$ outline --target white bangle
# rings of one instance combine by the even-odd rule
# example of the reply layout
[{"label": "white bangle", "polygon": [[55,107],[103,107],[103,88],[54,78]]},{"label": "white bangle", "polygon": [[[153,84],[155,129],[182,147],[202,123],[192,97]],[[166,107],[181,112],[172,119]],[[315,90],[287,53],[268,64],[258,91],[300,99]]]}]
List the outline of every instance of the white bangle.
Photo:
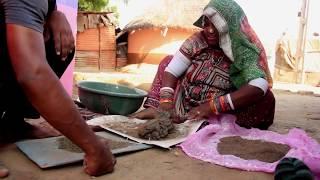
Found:
[{"label": "white bangle", "polygon": [[170,87],[162,87],[160,90],[160,92],[168,90],[167,91],[174,93],[174,89]]},{"label": "white bangle", "polygon": [[231,98],[230,93],[226,95],[226,97],[230,106],[232,110],[235,110],[233,103]]}]

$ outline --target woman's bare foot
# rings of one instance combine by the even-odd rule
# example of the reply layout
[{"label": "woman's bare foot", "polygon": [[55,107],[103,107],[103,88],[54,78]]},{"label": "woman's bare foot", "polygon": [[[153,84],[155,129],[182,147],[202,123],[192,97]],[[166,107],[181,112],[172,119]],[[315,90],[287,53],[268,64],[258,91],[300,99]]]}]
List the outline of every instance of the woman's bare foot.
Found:
[{"label": "woman's bare foot", "polygon": [[155,108],[151,107],[144,109],[136,113],[129,115],[130,118],[145,119],[154,119],[158,112]]},{"label": "woman's bare foot", "polygon": [[0,178],[4,178],[8,176],[9,174],[9,170],[4,166],[2,162],[0,162]]}]

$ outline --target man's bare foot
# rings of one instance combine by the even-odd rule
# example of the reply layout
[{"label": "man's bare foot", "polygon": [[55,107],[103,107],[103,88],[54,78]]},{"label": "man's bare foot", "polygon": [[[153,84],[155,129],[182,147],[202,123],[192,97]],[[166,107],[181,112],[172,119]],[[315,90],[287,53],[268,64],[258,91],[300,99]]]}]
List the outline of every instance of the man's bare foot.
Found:
[{"label": "man's bare foot", "polygon": [[103,131],[106,130],[101,127],[96,125],[88,125],[91,130],[95,132],[98,132]]},{"label": "man's bare foot", "polygon": [[32,126],[32,128],[28,134],[28,138],[37,139],[52,137],[60,136],[61,134],[61,133],[52,127],[48,122],[41,118],[40,119],[32,120],[27,122]]},{"label": "man's bare foot", "polygon": [[9,174],[9,170],[4,166],[2,162],[0,162],[0,178],[4,178],[8,176]]},{"label": "man's bare foot", "polygon": [[32,130],[31,130],[29,134],[29,138],[35,139],[39,139],[44,138],[60,136],[61,134],[60,132],[52,128],[43,127],[35,126],[34,126]]},{"label": "man's bare foot", "polygon": [[[59,131],[55,129],[46,121],[40,121],[36,122],[29,123],[31,124],[33,128],[32,129],[28,134],[29,134],[29,137],[28,138],[36,139],[40,139],[44,138],[60,136],[62,135]],[[95,132],[103,131],[104,129],[99,126],[93,126],[89,125],[90,129]]]},{"label": "man's bare foot", "polygon": [[151,107],[148,108],[144,109],[136,113],[129,115],[130,118],[147,119],[154,119],[156,116],[158,112],[155,108]]}]

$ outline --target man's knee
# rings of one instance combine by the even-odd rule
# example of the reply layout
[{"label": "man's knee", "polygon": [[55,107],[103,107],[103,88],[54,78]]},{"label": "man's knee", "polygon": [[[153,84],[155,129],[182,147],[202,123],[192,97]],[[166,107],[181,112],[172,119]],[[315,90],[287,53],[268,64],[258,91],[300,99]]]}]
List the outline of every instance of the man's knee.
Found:
[{"label": "man's knee", "polygon": [[9,171],[0,160],[0,178],[4,178],[8,176],[9,175]]}]

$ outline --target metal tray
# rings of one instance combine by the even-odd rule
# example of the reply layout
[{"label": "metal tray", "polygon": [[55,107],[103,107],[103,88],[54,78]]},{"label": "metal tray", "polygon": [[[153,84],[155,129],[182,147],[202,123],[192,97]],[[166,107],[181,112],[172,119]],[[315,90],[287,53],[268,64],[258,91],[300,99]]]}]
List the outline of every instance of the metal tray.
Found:
[{"label": "metal tray", "polygon": [[[83,159],[84,153],[80,153],[72,152],[58,148],[57,139],[61,137],[43,138],[45,139],[27,140],[21,141],[16,143],[17,147],[30,159],[34,162],[41,168],[47,168],[69,164],[82,161]],[[97,132],[96,134],[107,139],[110,139],[114,141],[127,142],[131,144],[125,148],[112,149],[112,153],[115,155],[119,154],[132,152],[147,149],[152,147],[152,146],[134,142],[106,132]]]}]

